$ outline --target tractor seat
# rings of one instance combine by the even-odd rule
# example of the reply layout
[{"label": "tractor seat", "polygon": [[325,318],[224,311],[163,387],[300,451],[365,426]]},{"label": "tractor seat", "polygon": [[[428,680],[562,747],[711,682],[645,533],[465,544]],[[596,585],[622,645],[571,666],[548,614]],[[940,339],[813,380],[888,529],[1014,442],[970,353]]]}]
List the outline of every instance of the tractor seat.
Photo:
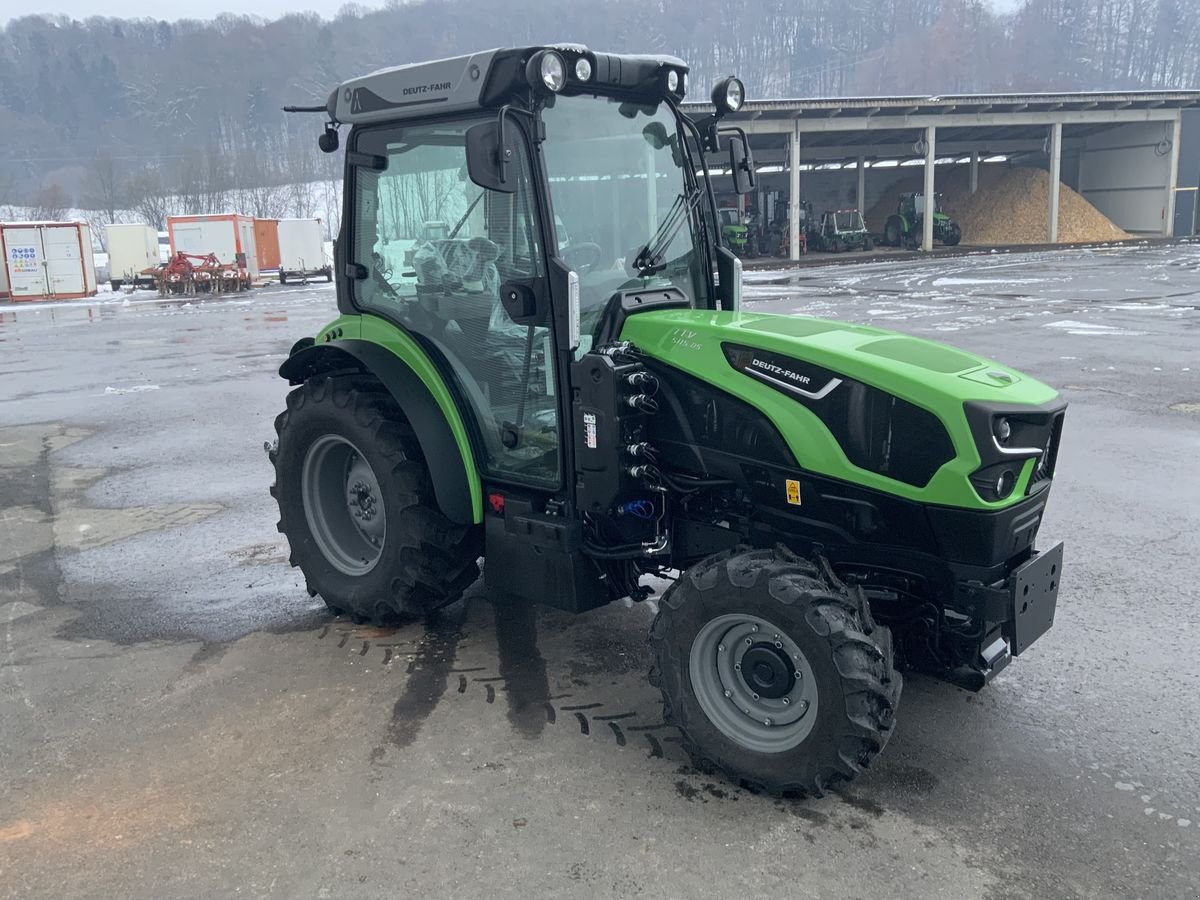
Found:
[{"label": "tractor seat", "polygon": [[463,290],[468,293],[482,293],[498,298],[499,278],[496,262],[500,254],[499,246],[487,238],[473,237],[466,240],[445,240],[439,242],[439,248],[449,272],[461,282]]},{"label": "tractor seat", "polygon": [[457,322],[461,327],[469,320],[488,322],[499,303],[499,277],[495,262],[499,255],[499,247],[493,242],[480,236],[466,240],[449,239],[420,244],[413,254],[413,266],[417,275],[417,293],[423,306],[433,315],[445,322]]}]

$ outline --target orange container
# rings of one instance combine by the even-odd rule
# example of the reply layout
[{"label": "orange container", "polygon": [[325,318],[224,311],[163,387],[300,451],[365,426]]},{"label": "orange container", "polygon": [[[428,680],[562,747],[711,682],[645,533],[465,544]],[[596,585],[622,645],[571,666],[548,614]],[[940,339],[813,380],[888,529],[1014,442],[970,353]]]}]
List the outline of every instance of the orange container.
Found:
[{"label": "orange container", "polygon": [[253,218],[234,214],[200,215],[169,216],[167,222],[172,255],[180,251],[201,255],[213,254],[224,264],[238,264],[239,258],[244,259],[244,266],[252,279],[258,277],[259,269]]},{"label": "orange container", "polygon": [[277,219],[264,219],[256,218],[254,222],[255,238],[258,266],[260,271],[279,269],[281,263]]}]

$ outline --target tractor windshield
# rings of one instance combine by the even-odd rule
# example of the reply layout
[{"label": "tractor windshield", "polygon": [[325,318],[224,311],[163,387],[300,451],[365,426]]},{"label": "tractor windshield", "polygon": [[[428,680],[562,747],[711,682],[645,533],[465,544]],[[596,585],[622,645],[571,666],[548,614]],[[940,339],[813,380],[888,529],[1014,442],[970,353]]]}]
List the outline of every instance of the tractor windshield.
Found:
[{"label": "tractor windshield", "polygon": [[[698,188],[688,175],[689,159],[672,109],[665,104],[642,105],[588,96],[550,97],[543,112],[547,138],[543,150],[557,229],[565,226],[570,242],[559,253],[580,276],[582,325],[586,343],[607,301],[621,288],[674,286],[688,296],[696,307],[711,307],[710,282],[700,225],[704,204],[693,203]],[[654,244],[656,264],[640,272],[634,264],[640,252]]]},{"label": "tractor windshield", "polygon": [[856,210],[840,211],[835,214],[836,231],[840,232],[853,232],[865,230],[865,226],[860,212]]}]

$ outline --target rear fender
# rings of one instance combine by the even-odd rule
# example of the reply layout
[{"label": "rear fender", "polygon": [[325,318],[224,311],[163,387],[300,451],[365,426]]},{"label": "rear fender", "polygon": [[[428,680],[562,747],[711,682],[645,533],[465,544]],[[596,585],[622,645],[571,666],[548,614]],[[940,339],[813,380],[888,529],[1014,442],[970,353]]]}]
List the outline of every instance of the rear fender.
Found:
[{"label": "rear fender", "polygon": [[449,519],[458,524],[479,524],[482,520],[482,488],[462,419],[447,390],[427,359],[423,359],[426,377],[439,378],[436,387],[442,396],[441,402],[410,363],[385,346],[369,341],[350,339],[314,343],[306,338],[297,344],[279,370],[279,375],[295,385],[317,375],[353,371],[371,375],[381,382],[397,402],[414,431],[426,461],[438,506]]}]

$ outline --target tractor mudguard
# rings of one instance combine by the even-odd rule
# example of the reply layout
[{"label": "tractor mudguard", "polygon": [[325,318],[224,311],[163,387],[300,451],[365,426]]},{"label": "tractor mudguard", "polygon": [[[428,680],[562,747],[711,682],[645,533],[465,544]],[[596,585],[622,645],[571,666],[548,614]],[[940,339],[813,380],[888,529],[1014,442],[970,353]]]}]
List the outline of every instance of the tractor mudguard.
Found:
[{"label": "tractor mudguard", "polygon": [[369,341],[346,339],[293,347],[292,355],[280,366],[279,375],[293,384],[298,384],[315,375],[350,370],[359,370],[373,375],[386,387],[403,411],[414,431],[428,467],[436,500],[443,514],[456,524],[477,524],[482,521],[482,503],[478,475],[467,468],[461,446],[444,413],[430,389],[406,362],[386,347]]}]

